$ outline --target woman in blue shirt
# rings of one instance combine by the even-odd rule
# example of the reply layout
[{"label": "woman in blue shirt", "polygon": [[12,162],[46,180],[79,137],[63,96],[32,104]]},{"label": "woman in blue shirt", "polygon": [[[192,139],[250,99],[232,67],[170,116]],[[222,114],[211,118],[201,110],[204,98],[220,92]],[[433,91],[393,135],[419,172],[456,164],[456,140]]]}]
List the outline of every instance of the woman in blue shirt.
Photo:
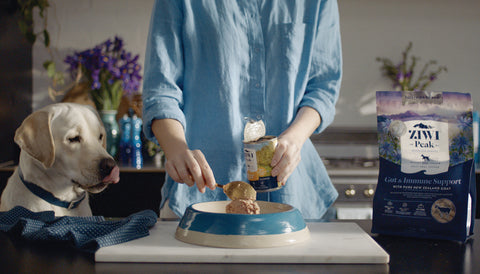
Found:
[{"label": "woman in blue shirt", "polygon": [[306,219],[320,219],[338,195],[329,178],[325,168],[309,137],[324,130],[333,120],[342,74],[341,46],[337,3],[333,0],[291,1],[231,1],[157,0],[154,5],[147,44],[143,90],[144,130],[147,137],[158,141],[166,155],[166,180],[162,190],[161,208],[167,203],[176,215],[181,216],[190,204],[207,201],[227,199],[222,190],[214,188],[216,182],[223,184],[236,180],[247,180],[242,140],[246,117],[264,121],[267,135],[278,135],[278,145],[272,161],[272,174],[285,186],[276,192],[258,193],[258,199],[289,204],[298,208]]}]

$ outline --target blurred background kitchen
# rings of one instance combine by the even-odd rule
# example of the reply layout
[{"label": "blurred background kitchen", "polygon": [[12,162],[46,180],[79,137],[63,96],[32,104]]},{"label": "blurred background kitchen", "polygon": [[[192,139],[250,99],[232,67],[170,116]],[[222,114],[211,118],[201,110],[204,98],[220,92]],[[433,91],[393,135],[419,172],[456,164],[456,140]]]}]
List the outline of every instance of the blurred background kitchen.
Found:
[{"label": "blurred background kitchen", "polygon": [[[480,110],[480,0],[451,1],[447,0],[338,0],[342,34],[344,75],[334,123],[324,133],[312,137],[320,154],[325,159],[330,175],[341,195],[336,204],[338,218],[371,218],[371,204],[378,174],[375,90],[392,90],[392,81],[382,75],[377,57],[384,57],[398,63],[408,43],[412,42],[411,54],[420,57],[417,71],[427,61],[434,60],[448,68],[448,72],[440,74],[428,90],[468,92],[472,94],[475,109]],[[139,55],[139,61],[143,68],[145,46],[153,0],[48,0],[50,6],[42,19],[38,12],[34,12],[35,32],[42,31],[46,19],[46,28],[50,36],[49,50],[40,39],[31,46],[19,31],[15,6],[16,0],[0,0],[0,121],[2,149],[0,164],[3,168],[0,184],[2,190],[13,164],[17,163],[19,150],[13,141],[14,131],[28,114],[48,104],[61,100],[63,96],[59,94],[53,101],[47,90],[53,85],[42,64],[47,60],[53,59],[59,71],[65,71],[67,66],[63,61],[67,55],[90,48],[116,36],[121,37],[128,51]],[[99,195],[92,208],[103,215],[114,216],[126,215],[144,208],[158,209],[159,191],[163,169],[145,165],[140,169],[123,167],[121,184]],[[100,211],[104,204],[115,205],[124,192],[133,192],[133,200],[124,204],[114,212]],[[131,184],[142,184],[141,188],[132,191]],[[66,83],[72,81],[66,76]]]}]

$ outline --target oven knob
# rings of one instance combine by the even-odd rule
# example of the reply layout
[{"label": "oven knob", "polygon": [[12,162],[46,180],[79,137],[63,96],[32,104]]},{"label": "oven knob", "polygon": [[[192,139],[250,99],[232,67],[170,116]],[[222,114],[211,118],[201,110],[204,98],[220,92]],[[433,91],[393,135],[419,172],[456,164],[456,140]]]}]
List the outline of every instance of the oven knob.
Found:
[{"label": "oven knob", "polygon": [[369,188],[364,189],[363,193],[366,198],[370,198],[373,197],[373,196],[375,192],[373,188],[371,187],[367,187]]},{"label": "oven knob", "polygon": [[351,198],[355,196],[356,192],[354,187],[352,186],[351,186],[345,190],[345,196],[349,198]]}]

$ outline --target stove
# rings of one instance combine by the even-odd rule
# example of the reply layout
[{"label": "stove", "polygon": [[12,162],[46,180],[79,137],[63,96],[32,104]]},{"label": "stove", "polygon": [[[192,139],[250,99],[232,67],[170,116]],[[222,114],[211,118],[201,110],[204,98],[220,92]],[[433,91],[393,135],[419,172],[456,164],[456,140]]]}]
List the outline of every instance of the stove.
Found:
[{"label": "stove", "polygon": [[372,204],[378,178],[378,169],[379,163],[378,159],[353,157],[355,158],[324,158],[323,160],[333,184],[339,193],[337,200],[334,205],[337,219],[372,219]]},{"label": "stove", "polygon": [[312,136],[312,140],[327,169],[327,171],[339,195],[334,205],[337,219],[371,219],[373,213],[372,204],[378,178],[379,165],[377,136],[376,129],[338,129],[328,130],[319,135]]}]

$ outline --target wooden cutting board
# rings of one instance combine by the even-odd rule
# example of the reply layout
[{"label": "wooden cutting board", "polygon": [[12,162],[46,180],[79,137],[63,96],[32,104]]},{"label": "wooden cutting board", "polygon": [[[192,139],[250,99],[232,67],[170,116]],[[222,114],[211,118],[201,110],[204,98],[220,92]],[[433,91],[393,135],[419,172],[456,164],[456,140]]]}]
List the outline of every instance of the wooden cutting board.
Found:
[{"label": "wooden cutting board", "polygon": [[176,240],[174,236],[178,222],[165,222],[159,221],[150,231],[150,235],[146,237],[117,245],[100,248],[95,255],[95,261],[100,262],[146,262],[169,263],[287,263],[298,264],[309,263],[362,264],[385,264],[389,262],[389,255],[366,233],[356,223],[306,223],[312,235],[310,239],[302,243],[282,247],[247,249],[235,249],[208,247],[189,244]]}]

